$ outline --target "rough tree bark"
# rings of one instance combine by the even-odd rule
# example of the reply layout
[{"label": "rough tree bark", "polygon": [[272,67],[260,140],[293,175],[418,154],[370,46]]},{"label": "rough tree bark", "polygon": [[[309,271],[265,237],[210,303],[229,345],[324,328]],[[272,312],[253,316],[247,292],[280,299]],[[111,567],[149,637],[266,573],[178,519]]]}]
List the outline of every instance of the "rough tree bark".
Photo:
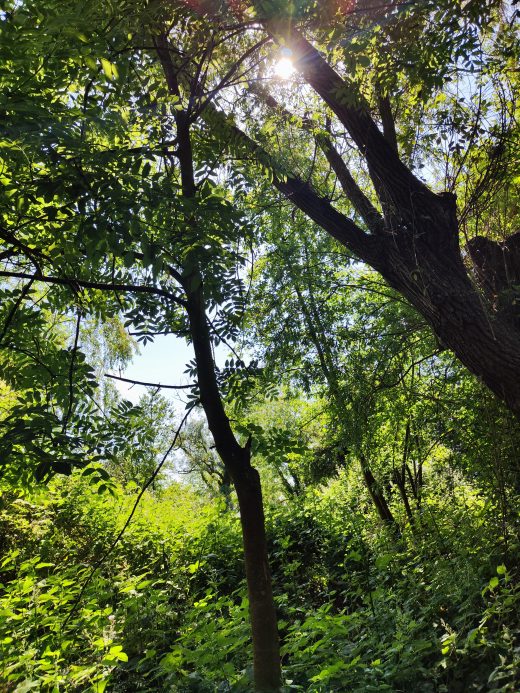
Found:
[{"label": "rough tree bark", "polygon": [[355,196],[344,190],[370,229],[368,234],[317,195],[307,183],[289,176],[275,178],[275,185],[314,221],[375,269],[425,317],[443,345],[452,350],[464,365],[492,390],[520,418],[520,329],[506,313],[495,311],[470,278],[461,256],[455,197],[447,193],[437,195],[426,187],[402,162],[394,146],[379,129],[364,103],[357,101],[352,86],[341,78],[322,56],[295,28],[271,20],[264,23],[267,33],[291,48],[295,65],[305,79],[342,123],[364,157],[383,212],[377,223],[366,215]]}]

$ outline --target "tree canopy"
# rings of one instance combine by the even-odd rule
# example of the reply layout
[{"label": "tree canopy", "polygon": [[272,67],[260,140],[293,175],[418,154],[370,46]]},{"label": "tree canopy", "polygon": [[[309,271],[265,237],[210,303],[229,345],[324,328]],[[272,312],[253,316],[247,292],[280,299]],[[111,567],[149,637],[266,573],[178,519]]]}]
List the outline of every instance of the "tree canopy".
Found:
[{"label": "tree canopy", "polygon": [[[476,690],[514,690],[517,582],[518,417],[520,413],[519,40],[517,3],[487,2],[328,0],[324,2],[178,0],[174,2],[7,0],[0,11],[0,471],[3,493],[6,625],[33,613],[19,649],[5,634],[7,686],[115,690],[171,686],[173,690],[251,690],[465,690],[464,676]],[[114,386],[137,348],[167,335],[189,342],[194,354],[180,383],[153,383],[137,405],[124,400]],[[40,597],[27,597],[22,584],[38,585],[39,570],[47,571],[41,587],[59,616],[44,612],[44,638],[38,638]],[[23,503],[28,503],[47,529],[27,528]],[[214,636],[222,643],[222,677],[207,644]],[[163,398],[165,384],[182,399],[183,412]],[[77,640],[81,631],[90,633],[85,660]],[[470,677],[467,662],[475,651],[482,664]],[[120,501],[127,519],[105,517]],[[169,577],[173,564],[185,575],[176,587]],[[417,682],[410,673],[415,657],[423,658]],[[33,646],[38,655],[35,674],[27,669]],[[183,546],[181,522],[197,549]],[[153,622],[143,644],[138,641],[147,618]],[[140,619],[141,594],[153,604]],[[456,564],[454,580],[446,579],[451,554]],[[91,522],[79,519],[81,506],[93,511]],[[132,525],[142,511],[158,517]],[[417,576],[431,569],[435,584]],[[196,609],[214,625],[204,629]],[[245,658],[238,650],[252,639]]]}]

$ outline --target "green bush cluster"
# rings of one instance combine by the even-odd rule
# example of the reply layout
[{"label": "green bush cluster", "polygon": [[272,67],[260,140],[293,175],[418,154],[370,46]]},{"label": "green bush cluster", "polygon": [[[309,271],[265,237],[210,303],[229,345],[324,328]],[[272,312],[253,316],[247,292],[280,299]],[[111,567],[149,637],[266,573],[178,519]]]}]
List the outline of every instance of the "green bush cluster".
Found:
[{"label": "green bush cluster", "polygon": [[[239,518],[233,508],[176,483],[155,495],[145,496],[136,516],[117,545],[100,564],[135,500],[135,491],[117,486],[115,494],[98,494],[79,473],[44,490],[21,494],[4,488],[0,516],[2,543],[0,603],[0,678],[6,691],[252,691],[248,603],[243,574]],[[481,511],[463,514],[463,503],[452,497],[450,510],[434,496],[424,514],[421,535],[407,530],[399,537],[372,518],[343,478],[290,503],[269,502],[267,524],[282,647],[285,691],[516,691],[518,686],[520,596],[516,579],[518,548],[509,536],[507,550],[501,546],[492,506],[473,501]]]}]

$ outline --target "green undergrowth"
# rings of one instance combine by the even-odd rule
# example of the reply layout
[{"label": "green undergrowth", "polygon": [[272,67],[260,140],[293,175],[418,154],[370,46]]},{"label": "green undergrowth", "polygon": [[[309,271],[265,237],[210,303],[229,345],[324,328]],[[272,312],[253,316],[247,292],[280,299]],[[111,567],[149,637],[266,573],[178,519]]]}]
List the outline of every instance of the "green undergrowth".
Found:
[{"label": "green undergrowth", "polygon": [[[114,488],[114,494],[100,493],[79,474],[23,495],[5,487],[1,496],[0,691],[251,691],[248,607],[242,569],[240,527],[236,512],[177,483],[154,495],[146,495],[121,541],[106,555],[136,499],[135,489]],[[512,531],[496,520],[496,508],[468,489],[463,497],[434,495],[426,501],[415,532],[405,526],[400,536],[382,526],[344,478],[292,502],[271,502],[267,510],[268,534],[282,645],[285,691],[518,691],[520,598],[517,581],[518,551]]]}]

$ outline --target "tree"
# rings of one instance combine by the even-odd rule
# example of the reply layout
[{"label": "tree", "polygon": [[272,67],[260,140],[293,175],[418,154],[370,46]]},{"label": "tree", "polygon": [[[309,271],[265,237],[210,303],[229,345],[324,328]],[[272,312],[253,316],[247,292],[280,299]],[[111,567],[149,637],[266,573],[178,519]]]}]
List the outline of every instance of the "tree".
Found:
[{"label": "tree", "polygon": [[158,477],[153,473],[164,456],[171,444],[171,431],[176,429],[175,422],[176,418],[173,406],[167,399],[156,391],[148,391],[145,395],[141,396],[137,404],[133,409],[133,427],[128,433],[125,441],[118,451],[116,458],[108,467],[112,475],[124,484],[132,482],[141,488],[153,475],[151,490],[155,491],[163,487],[167,478],[167,473],[172,467],[171,461],[167,464],[161,465],[161,472]]},{"label": "tree", "polygon": [[206,488],[223,496],[227,506],[229,506],[231,490],[231,479],[228,471],[215,451],[207,425],[203,419],[192,420],[185,427],[182,437],[180,447],[184,457],[184,463],[179,470],[180,473],[199,477]]},{"label": "tree", "polygon": [[[146,338],[164,330],[185,337],[192,343],[195,357],[190,371],[197,382],[192,385],[187,409],[202,405],[217,449],[236,490],[241,518],[253,640],[255,685],[259,691],[278,690],[281,676],[278,636],[268,561],[260,478],[251,461],[250,441],[241,439],[234,431],[225,408],[226,373],[218,373],[212,347],[221,340],[234,339],[245,302],[242,245],[251,243],[251,226],[240,205],[244,187],[232,171],[226,171],[210,146],[207,129],[192,120],[190,109],[196,95],[170,51],[152,13],[128,6],[117,12],[92,2],[84,11],[73,3],[63,7],[50,2],[34,16],[32,4],[12,5],[2,17],[6,63],[17,67],[2,74],[6,94],[6,160],[0,233],[4,276],[22,282],[12,311],[22,310],[31,284],[46,285],[55,304],[65,311],[71,310],[74,297],[80,294],[84,313],[117,314]],[[145,20],[145,35],[153,44],[153,61],[144,53],[134,65],[133,32],[139,32]],[[71,364],[63,395],[72,407],[75,372]],[[107,44],[120,55],[117,64],[106,58]],[[187,32],[185,42],[197,52],[197,37]],[[76,337],[68,363],[79,361]],[[44,70],[39,63],[41,51],[51,53]],[[67,44],[73,36],[77,52]],[[142,78],[149,84],[143,92]]]},{"label": "tree", "polygon": [[[251,345],[255,347],[271,378],[300,388],[311,397],[319,397],[328,428],[321,446],[317,449],[313,466],[315,479],[321,481],[337,473],[340,468],[357,466],[381,520],[395,527],[396,522],[389,505],[385,488],[397,487],[409,521],[414,522],[409,493],[420,503],[423,465],[447,432],[448,423],[442,420],[443,409],[439,410],[449,391],[448,376],[460,384],[461,376],[440,353],[434,338],[407,303],[385,285],[375,273],[348,262],[342,248],[315,229],[304,217],[294,220],[299,233],[282,235],[288,219],[282,214],[266,233],[266,248],[252,291],[254,308],[251,312]],[[325,265],[331,269],[325,278],[321,268]]]},{"label": "tree", "polygon": [[[519,48],[514,9],[508,14],[498,3],[469,3],[453,8],[452,3],[390,4],[371,10],[362,3],[344,10],[342,3],[290,5],[260,2],[253,5],[231,2],[227,9],[195,2],[194,11],[225,33],[232,19],[242,31],[250,51],[254,52],[252,33],[257,44],[255,56],[265,73],[266,55],[259,57],[258,32],[285,49],[302,79],[317,95],[314,101],[305,94],[305,105],[292,114],[252,88],[244,90],[236,79],[237,99],[242,101],[251,126],[246,133],[210,104],[215,94],[208,88],[205,98],[201,95],[199,109],[231,152],[270,170],[275,188],[356,256],[376,270],[419,311],[433,329],[441,344],[448,348],[518,416],[520,412],[520,338],[514,309],[517,253],[514,237],[501,243],[475,235],[461,250],[460,231],[468,226],[467,214],[479,212],[479,197],[496,182],[502,190],[512,179],[497,172],[506,160],[518,163],[517,132],[514,119],[517,85],[510,73]],[[453,135],[448,160],[455,173],[449,190],[436,194],[420,177],[418,165],[431,167],[430,183],[438,184],[434,169],[438,162],[430,154],[425,163],[414,162],[408,138],[414,124],[413,109],[436,100],[448,80],[457,80],[468,68],[473,76],[469,87],[480,93],[480,105],[469,129],[467,118],[457,130],[457,118],[448,116]],[[315,137],[316,147],[322,151],[344,199],[332,205],[330,188],[318,174],[310,184],[318,153],[301,177],[290,168],[297,158],[279,142],[273,120],[266,119],[259,129],[258,115],[266,104],[280,123],[288,118]],[[368,189],[349,167],[336,143],[354,148],[372,188]],[[487,106],[492,125],[486,127],[482,91],[495,85],[500,75],[507,78],[506,88],[492,94]],[[244,59],[237,50],[234,64],[222,79],[225,84]],[[262,76],[250,66],[241,69],[249,84]],[[465,209],[458,209],[456,191],[467,189]],[[469,269],[472,258],[481,277],[482,291]],[[408,88],[414,93],[407,103],[403,93]],[[358,217],[356,222],[345,213],[349,209]],[[486,170],[480,176],[474,166],[480,160],[478,168]],[[394,116],[404,110],[402,123]],[[207,48],[211,51],[214,34]]]},{"label": "tree", "polygon": [[[493,4],[483,8],[473,2],[452,10],[451,3],[393,5],[374,10],[361,3],[345,12],[341,4],[229,3],[229,7],[200,2],[142,6],[129,1],[115,9],[100,3],[48,3],[11,2],[1,16],[4,141],[2,149],[1,276],[21,280],[12,302],[15,313],[22,307],[32,283],[53,288],[52,299],[61,310],[71,310],[79,293],[83,312],[122,315],[129,325],[147,337],[166,330],[192,340],[195,356],[191,405],[202,404],[217,450],[235,485],[241,510],[255,649],[255,673],[258,689],[277,689],[280,677],[276,623],[268,567],[259,476],[251,463],[250,441],[241,439],[226,410],[225,392],[230,380],[216,368],[212,348],[221,340],[234,341],[242,323],[247,297],[244,254],[255,244],[257,215],[248,207],[261,170],[281,193],[357,257],[373,267],[421,312],[439,338],[516,413],[520,413],[520,336],[503,278],[515,273],[513,241],[498,247],[511,257],[497,268],[488,258],[497,256],[497,244],[470,243],[465,258],[461,251],[454,193],[436,195],[420,178],[415,150],[428,157],[430,183],[438,184],[433,141],[417,147],[408,141],[419,103],[441,123],[442,100],[430,107],[429,96],[438,97],[445,79],[477,64],[473,86],[482,87],[506,72],[518,49],[515,29]],[[503,194],[510,179],[497,174],[501,162],[514,153],[514,98],[518,86],[511,78],[503,109],[496,89],[484,115],[483,99],[474,118],[445,116],[455,135],[450,160],[465,176],[453,178],[455,191],[484,163],[491,171],[469,185],[471,204],[492,179]],[[280,88],[266,94],[256,83],[269,79],[274,41],[283,46],[315,97],[304,87],[279,106]],[[479,291],[466,268],[472,251],[486,294]],[[68,423],[66,392],[61,383],[58,421]],[[349,168],[343,155],[347,146],[357,152]],[[69,374],[77,352],[74,346],[68,356]],[[288,133],[289,148],[276,139]],[[245,382],[252,369],[239,367]],[[461,146],[468,132],[471,149]]]}]

